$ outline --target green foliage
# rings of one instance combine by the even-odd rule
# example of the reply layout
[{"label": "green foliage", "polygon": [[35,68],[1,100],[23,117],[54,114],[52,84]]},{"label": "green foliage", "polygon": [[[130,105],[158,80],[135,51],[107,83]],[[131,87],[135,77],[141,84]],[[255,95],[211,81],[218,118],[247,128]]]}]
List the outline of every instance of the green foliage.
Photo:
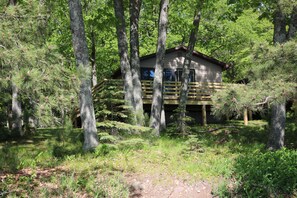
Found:
[{"label": "green foliage", "polygon": [[242,156],[237,159],[235,165],[234,172],[234,176],[238,184],[235,189],[231,189],[236,193],[242,196],[251,197],[287,197],[296,196],[297,184],[297,152],[284,149],[274,152],[269,152],[263,153],[256,151],[246,156]]},{"label": "green foliage", "polygon": [[125,150],[138,150],[143,149],[146,144],[146,143],[143,139],[139,138],[131,138],[133,139],[124,140],[119,143],[119,148]]},{"label": "green foliage", "polygon": [[123,96],[123,90],[120,89],[121,84],[120,83],[119,85],[117,81],[112,81],[107,84],[108,85],[103,84],[103,89],[99,91],[96,92],[95,99],[95,110],[96,118],[99,122],[103,122],[107,120],[112,121],[118,121],[129,122],[129,116],[131,109],[131,108],[125,105],[125,102]]},{"label": "green foliage", "polygon": [[96,124],[98,128],[104,131],[109,131],[110,134],[135,134],[148,133],[151,129],[147,127],[144,127],[133,125],[132,120],[133,114],[130,107],[126,105],[123,96],[123,92],[121,89],[121,84],[117,84],[121,81],[112,81],[108,82],[103,82],[103,88],[95,92],[96,93],[94,101],[95,111],[96,116],[97,124]]},{"label": "green foliage", "polygon": [[69,155],[73,155],[81,152],[81,147],[79,147],[80,144],[82,146],[83,141],[82,138],[79,137],[82,136],[82,133],[78,134],[76,132],[72,125],[72,123],[70,119],[66,117],[65,122],[64,129],[58,132],[57,135],[57,142],[54,144],[53,149],[53,156],[60,158],[62,158]]},{"label": "green foliage", "polygon": [[[75,76],[70,69],[64,67],[64,58],[59,54],[56,46],[46,42],[47,16],[45,5],[36,1],[21,1],[15,6],[8,6],[4,11],[0,13],[0,31],[1,37],[0,46],[0,63],[1,67],[0,80],[0,86],[3,91],[2,95],[11,94],[11,84],[15,84],[19,90],[18,99],[22,104],[24,122],[28,121],[28,117],[32,117],[39,120],[39,125],[42,127],[47,126],[62,125],[64,118],[63,116],[70,112],[71,108],[77,104],[73,100],[76,96],[73,80],[75,81]],[[6,102],[10,102],[11,98],[5,97],[4,104],[0,103],[2,111]]]},{"label": "green foliage", "polygon": [[99,138],[99,146],[96,147],[95,151],[95,155],[98,156],[104,156],[118,149],[118,145],[117,144],[119,141],[117,137],[109,134],[105,132],[102,132],[98,134]]},{"label": "green foliage", "polygon": [[190,151],[197,151],[203,153],[204,151],[204,149],[203,149],[200,141],[199,140],[197,135],[190,135],[189,134],[188,139],[185,143],[187,147],[187,150]]},{"label": "green foliage", "polygon": [[[171,122],[168,125],[165,130],[165,133],[169,135],[170,136],[185,136],[191,134],[191,129],[190,125],[194,123],[194,119],[186,114],[188,113],[186,112],[185,111],[185,116],[181,118],[180,117],[181,111],[184,111],[183,108],[178,107],[174,110],[174,114],[170,117]],[[183,123],[184,127],[184,132],[181,126]]]},{"label": "green foliage", "polygon": [[243,109],[248,109],[254,111],[258,111],[262,112],[265,111],[266,107],[273,103],[279,103],[293,99],[296,92],[296,84],[297,80],[296,65],[295,66],[297,56],[296,51],[296,41],[291,41],[282,45],[272,46],[261,45],[261,46],[255,48],[254,60],[256,65],[258,66],[249,71],[252,81],[246,85],[227,85],[227,88],[214,94],[213,99],[214,103],[213,112],[217,117],[227,116],[241,116],[243,112]]}]

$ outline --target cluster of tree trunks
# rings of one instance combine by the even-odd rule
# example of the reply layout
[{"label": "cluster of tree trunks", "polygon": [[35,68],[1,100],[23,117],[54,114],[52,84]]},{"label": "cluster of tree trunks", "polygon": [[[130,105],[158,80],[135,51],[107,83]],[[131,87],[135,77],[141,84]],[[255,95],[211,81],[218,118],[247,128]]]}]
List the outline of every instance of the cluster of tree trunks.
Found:
[{"label": "cluster of tree trunks", "polygon": [[129,61],[128,51],[128,47],[126,31],[125,18],[124,11],[123,0],[114,0],[114,8],[116,19],[116,25],[118,44],[118,48],[120,59],[120,64],[122,76],[124,83],[125,100],[127,103],[127,105],[133,107],[134,113],[135,122],[139,125],[143,125],[144,120],[143,111],[142,92],[141,88],[140,75],[139,46],[138,25],[141,2],[140,0],[130,0],[130,38],[131,60]]}]

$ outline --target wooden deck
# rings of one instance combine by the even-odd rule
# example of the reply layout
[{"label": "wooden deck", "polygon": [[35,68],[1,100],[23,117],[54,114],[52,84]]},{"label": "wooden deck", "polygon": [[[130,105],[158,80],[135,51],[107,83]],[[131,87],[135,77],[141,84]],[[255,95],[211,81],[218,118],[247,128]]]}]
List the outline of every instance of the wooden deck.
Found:
[{"label": "wooden deck", "polygon": [[[187,102],[188,105],[211,105],[212,103],[211,98],[212,94],[216,91],[225,88],[221,83],[210,83],[190,82],[189,85],[188,101]],[[166,81],[164,84],[164,104],[177,105],[179,102],[180,89],[181,83],[177,82]],[[143,104],[151,104],[153,92],[153,81],[143,80],[145,81],[141,81],[142,85],[143,97]],[[99,83],[95,88],[94,86],[93,92],[99,92],[109,86],[118,86],[120,90],[123,86],[123,81],[119,79],[105,79]]]}]

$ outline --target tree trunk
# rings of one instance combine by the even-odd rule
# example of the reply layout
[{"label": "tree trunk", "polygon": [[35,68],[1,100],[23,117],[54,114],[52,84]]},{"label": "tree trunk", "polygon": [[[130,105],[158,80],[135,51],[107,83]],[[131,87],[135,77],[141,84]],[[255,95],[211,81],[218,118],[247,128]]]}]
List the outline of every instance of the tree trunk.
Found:
[{"label": "tree trunk", "polygon": [[195,12],[194,20],[193,21],[193,25],[190,36],[189,41],[188,51],[187,51],[183,65],[182,78],[180,93],[179,105],[178,110],[179,111],[178,128],[179,132],[185,135],[186,129],[185,116],[186,118],[186,108],[188,92],[189,82],[190,65],[191,63],[193,51],[197,40],[197,35],[199,27],[199,25],[201,17],[201,8],[204,2],[199,0],[198,3],[197,9]]},{"label": "tree trunk", "polygon": [[131,68],[133,79],[132,78],[133,84],[133,92],[134,104],[134,108],[136,115],[136,120],[138,125],[143,126],[144,124],[143,104],[142,97],[142,90],[140,78],[140,70],[139,49],[139,36],[138,32],[139,26],[139,17],[142,0],[130,0],[130,54]]},{"label": "tree trunk", "polygon": [[76,59],[77,68],[80,74],[80,79],[81,83],[80,88],[80,112],[83,130],[84,130],[84,147],[83,145],[84,150],[89,150],[95,148],[98,144],[98,139],[96,125],[94,110],[91,88],[91,69],[89,63],[87,44],[85,35],[81,4],[79,0],[69,0],[70,18],[70,22],[72,33],[72,40],[74,52]]},{"label": "tree trunk", "polygon": [[13,6],[17,4],[17,0],[10,0],[8,1],[8,5],[9,5]]},{"label": "tree trunk", "polygon": [[268,145],[268,149],[270,150],[274,150],[281,149],[284,145],[285,124],[286,120],[286,110],[285,103],[280,103],[282,104],[276,104],[272,105],[271,110],[271,120],[270,133]]},{"label": "tree trunk", "polygon": [[[286,115],[286,110],[285,106],[286,102],[284,101],[285,102],[281,103],[272,104],[271,108],[270,127],[269,139],[268,144],[268,148],[274,150],[282,148],[284,144],[285,125]],[[280,43],[279,44],[286,42],[287,37],[286,26],[286,18],[280,7],[279,2],[278,5],[274,15],[274,35],[273,40],[274,44]]]},{"label": "tree trunk", "polygon": [[[21,136],[23,135],[22,124],[22,111],[21,104],[19,96],[19,91],[15,84],[13,82],[11,86],[12,90],[12,97],[11,116],[11,126],[12,136],[17,137]],[[17,4],[17,0],[9,0],[8,2],[8,6],[14,6]]]},{"label": "tree trunk", "polygon": [[292,11],[291,16],[289,27],[288,34],[288,40],[289,40],[295,37],[296,36],[297,28],[297,6],[295,6]]},{"label": "tree trunk", "polygon": [[95,87],[97,84],[97,80],[96,63],[96,43],[94,30],[92,30],[91,35],[91,57],[90,59],[92,67],[92,87]]},{"label": "tree trunk", "polygon": [[22,123],[22,111],[21,104],[19,96],[19,91],[15,84],[13,82],[12,85],[12,135],[15,137],[23,136]]},{"label": "tree trunk", "polygon": [[154,132],[156,136],[160,136],[161,122],[161,113],[163,101],[163,73],[164,61],[166,46],[166,32],[168,21],[168,12],[169,0],[161,0],[160,7],[159,23],[158,30],[158,36],[157,49],[156,58],[155,73],[153,85],[153,94],[151,110],[150,127],[154,129]]},{"label": "tree trunk", "polygon": [[249,109],[245,108],[243,113],[244,121],[244,125],[247,126],[248,124],[248,110]]},{"label": "tree trunk", "polygon": [[280,5],[278,5],[274,14],[274,31],[273,40],[275,44],[277,43],[281,43],[285,42],[287,37],[286,36],[286,18],[280,7]]},{"label": "tree trunk", "polygon": [[122,76],[124,82],[125,101],[127,102],[127,105],[132,107],[134,106],[133,91],[132,75],[128,56],[128,48],[126,32],[125,18],[124,15],[123,0],[114,0],[114,8],[116,19],[116,28],[118,43],[118,47],[120,59],[120,63]]}]

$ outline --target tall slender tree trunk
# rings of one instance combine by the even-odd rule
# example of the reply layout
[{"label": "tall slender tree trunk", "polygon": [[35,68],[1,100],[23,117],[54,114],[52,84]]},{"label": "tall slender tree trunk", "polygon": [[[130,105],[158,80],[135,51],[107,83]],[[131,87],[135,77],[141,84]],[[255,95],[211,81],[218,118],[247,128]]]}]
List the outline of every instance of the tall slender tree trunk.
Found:
[{"label": "tall slender tree trunk", "polygon": [[[269,131],[270,129],[268,144],[268,148],[271,150],[276,150],[282,148],[284,145],[285,124],[286,116],[286,101],[285,101],[281,103],[274,103],[271,107],[270,124]],[[278,4],[277,8],[274,14],[274,31],[273,40],[274,44],[283,43],[287,41],[286,22],[286,17],[282,11],[280,6],[278,2]]]},{"label": "tall slender tree trunk", "polygon": [[150,127],[154,129],[155,131],[155,135],[159,136],[160,134],[161,122],[161,114],[163,99],[163,73],[164,61],[166,46],[166,33],[168,21],[168,12],[169,0],[161,0],[160,7],[159,23],[158,30],[158,36],[157,49],[156,58],[155,73],[153,85],[153,94],[151,110]]},{"label": "tall slender tree trunk", "polygon": [[89,150],[95,148],[98,144],[98,139],[96,125],[94,110],[91,88],[91,70],[89,62],[88,52],[83,20],[81,4],[79,0],[69,0],[70,19],[70,23],[72,32],[72,40],[77,67],[80,73],[80,79],[81,83],[80,88],[80,112],[83,130],[84,130],[84,147],[83,145],[84,150]]},{"label": "tall slender tree trunk", "polygon": [[114,0],[114,8],[116,19],[116,28],[118,43],[118,49],[120,58],[120,62],[122,77],[124,81],[125,100],[129,106],[134,107],[133,90],[132,76],[128,55],[128,48],[126,32],[125,18],[124,15],[123,0]]},{"label": "tall slender tree trunk", "polygon": [[186,54],[185,59],[183,64],[182,79],[180,91],[180,95],[178,111],[179,111],[178,122],[178,129],[184,136],[186,132],[186,125],[185,121],[186,113],[186,108],[188,92],[189,83],[190,65],[191,64],[193,51],[197,40],[197,35],[199,27],[199,25],[201,17],[201,9],[204,1],[198,0],[198,3],[197,8],[195,12],[192,29],[191,30],[189,41],[188,50]]},{"label": "tall slender tree trunk", "polygon": [[91,57],[90,59],[92,67],[92,87],[96,86],[97,84],[97,80],[96,59],[96,40],[94,30],[92,30],[91,35]]},{"label": "tall slender tree trunk", "polygon": [[138,32],[139,26],[139,17],[142,0],[130,0],[130,57],[131,67],[133,86],[133,87],[134,109],[136,113],[136,120],[138,125],[144,125],[143,103],[142,98],[142,90],[140,78],[140,70],[139,49],[139,36]]},{"label": "tall slender tree trunk", "polygon": [[[22,123],[22,109],[20,99],[19,90],[17,86],[12,82],[11,86],[12,92],[12,102],[11,115],[12,113],[11,127],[12,135],[15,137],[23,136]],[[8,2],[8,6],[14,6],[17,4],[17,0],[9,0]]]},{"label": "tall slender tree trunk", "polygon": [[22,111],[19,93],[19,89],[17,87],[13,82],[12,84],[12,135],[15,137],[23,136],[22,123]]}]

